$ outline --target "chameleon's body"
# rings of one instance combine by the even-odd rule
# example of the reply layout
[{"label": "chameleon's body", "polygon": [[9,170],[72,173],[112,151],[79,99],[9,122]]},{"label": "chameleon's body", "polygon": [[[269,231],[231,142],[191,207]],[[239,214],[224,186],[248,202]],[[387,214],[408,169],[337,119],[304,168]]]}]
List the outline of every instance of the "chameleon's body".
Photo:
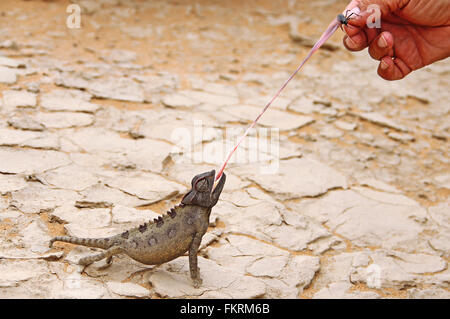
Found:
[{"label": "chameleon's body", "polygon": [[225,182],[225,173],[213,191],[215,170],[194,176],[192,182],[192,189],[181,199],[181,204],[171,209],[164,216],[114,236],[105,238],[81,238],[66,236],[59,236],[50,240],[50,248],[55,241],[67,242],[80,245],[105,249],[102,253],[82,258],[80,264],[87,265],[107,257],[108,264],[114,254],[124,253],[133,259],[142,263],[151,265],[160,264],[174,259],[189,251],[189,259],[190,273],[195,287],[199,286],[201,281],[197,264],[197,253],[203,236],[206,232],[209,224],[209,217],[213,206],[217,203]]}]

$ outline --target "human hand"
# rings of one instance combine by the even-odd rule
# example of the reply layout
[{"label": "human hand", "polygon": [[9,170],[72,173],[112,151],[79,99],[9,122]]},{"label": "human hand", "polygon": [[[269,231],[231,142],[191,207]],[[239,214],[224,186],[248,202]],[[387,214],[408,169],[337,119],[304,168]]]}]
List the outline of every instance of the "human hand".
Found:
[{"label": "human hand", "polygon": [[[378,74],[386,80],[400,80],[413,71],[450,56],[450,0],[353,0],[346,9],[351,9],[357,6],[360,10],[360,15],[351,17],[345,29],[346,35],[343,40],[345,47],[351,51],[360,51],[367,47],[371,57],[379,61]],[[374,12],[366,11],[371,4],[378,5],[381,15],[381,28],[370,28],[367,24]]]}]

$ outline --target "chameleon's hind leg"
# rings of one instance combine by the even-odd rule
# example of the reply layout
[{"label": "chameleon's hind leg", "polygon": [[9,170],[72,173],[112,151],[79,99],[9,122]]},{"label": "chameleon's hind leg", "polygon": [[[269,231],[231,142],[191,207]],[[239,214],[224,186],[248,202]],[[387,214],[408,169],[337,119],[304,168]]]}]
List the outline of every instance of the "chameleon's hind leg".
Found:
[{"label": "chameleon's hind leg", "polygon": [[190,274],[192,281],[193,279],[193,284],[195,288],[199,288],[202,282],[202,279],[200,278],[200,274],[197,261],[197,257],[198,249],[200,245],[202,239],[202,235],[196,234],[190,247],[189,252],[189,260]]},{"label": "chameleon's hind leg", "polygon": [[102,259],[107,258],[106,262],[109,264],[111,262],[113,254],[114,255],[123,252],[123,249],[119,246],[113,246],[107,250],[98,254],[93,255],[85,257],[80,259],[79,264],[85,266],[93,263]]}]

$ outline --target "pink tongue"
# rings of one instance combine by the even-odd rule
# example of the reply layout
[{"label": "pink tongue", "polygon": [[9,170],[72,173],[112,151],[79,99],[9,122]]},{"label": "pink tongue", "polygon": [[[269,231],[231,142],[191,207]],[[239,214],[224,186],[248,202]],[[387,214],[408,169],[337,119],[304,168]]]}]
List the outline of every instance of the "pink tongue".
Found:
[{"label": "pink tongue", "polygon": [[234,147],[228,154],[226,158],[216,176],[215,181],[219,180],[222,175],[225,168],[228,162],[235,151],[242,141],[247,135],[251,129],[255,126],[257,122],[260,118],[270,106],[274,100],[278,97],[281,92],[309,59],[334,33],[340,25],[336,18],[328,27],[316,43],[312,48],[308,54],[298,67],[290,76],[286,81],[262,110],[261,112],[245,132],[240,138],[237,143]]}]

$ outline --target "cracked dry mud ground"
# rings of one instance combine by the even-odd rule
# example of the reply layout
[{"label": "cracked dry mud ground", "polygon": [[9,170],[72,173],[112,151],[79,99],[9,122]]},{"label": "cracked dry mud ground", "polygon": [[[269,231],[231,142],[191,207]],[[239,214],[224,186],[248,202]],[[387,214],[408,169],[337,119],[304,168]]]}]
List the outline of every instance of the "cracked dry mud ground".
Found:
[{"label": "cracked dry mud ground", "polygon": [[181,198],[195,173],[218,168],[220,161],[178,162],[171,132],[181,127],[194,132],[194,120],[201,120],[205,128],[214,128],[198,143],[205,147],[219,144],[226,128],[244,129],[307,53],[312,40],[317,38],[335,15],[345,7],[346,1],[123,1],[117,0],[75,1],[83,7],[81,30],[66,28],[68,1],[6,1],[0,2],[0,91],[0,298],[171,298],[182,297],[219,298],[449,298],[450,211],[449,132],[449,60],[440,61],[397,82],[385,82],[376,75],[376,64],[365,52],[353,54],[342,49],[340,31],[315,55],[261,120],[261,126],[279,128],[280,161],[277,174],[262,175],[258,164],[233,163],[227,168],[228,180],[222,196],[211,217],[211,228],[203,239],[199,262],[204,285],[198,290],[191,287],[186,256],[159,266],[144,266],[123,255],[116,256],[110,268],[99,262],[81,272],[77,260],[95,250],[58,242],[51,250],[47,240],[56,235],[100,237],[117,233],[163,213]]}]

